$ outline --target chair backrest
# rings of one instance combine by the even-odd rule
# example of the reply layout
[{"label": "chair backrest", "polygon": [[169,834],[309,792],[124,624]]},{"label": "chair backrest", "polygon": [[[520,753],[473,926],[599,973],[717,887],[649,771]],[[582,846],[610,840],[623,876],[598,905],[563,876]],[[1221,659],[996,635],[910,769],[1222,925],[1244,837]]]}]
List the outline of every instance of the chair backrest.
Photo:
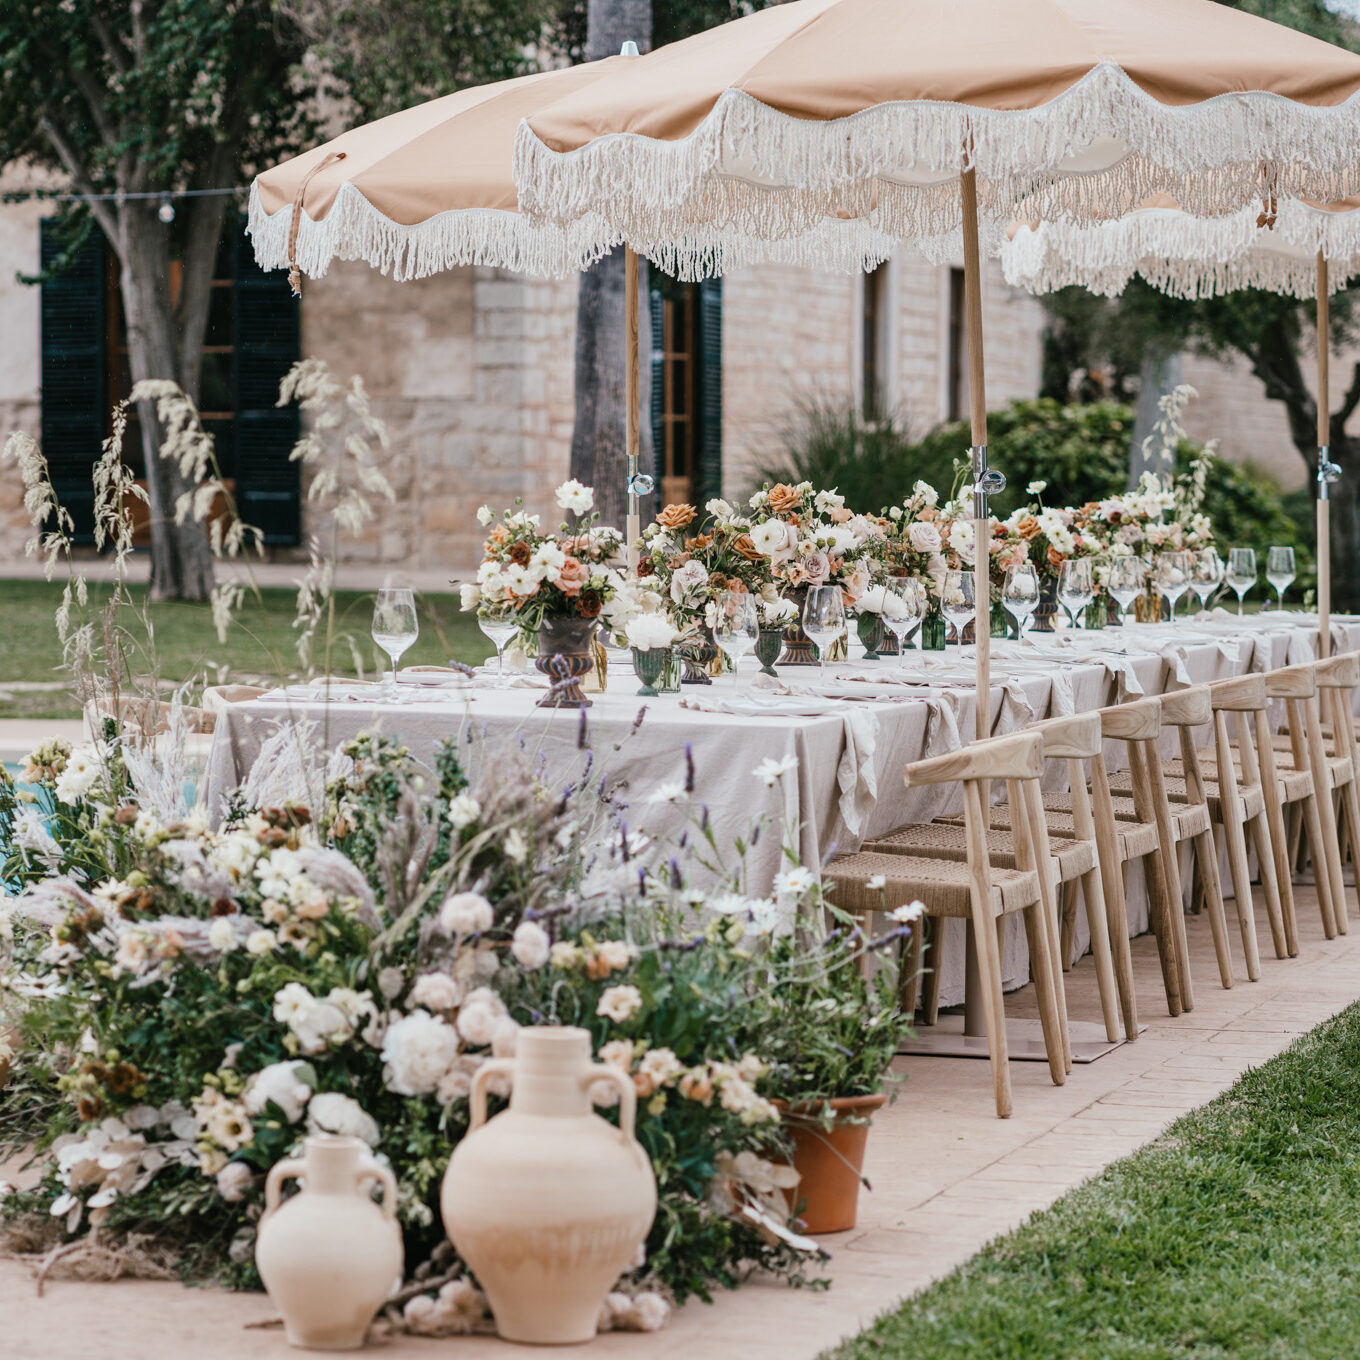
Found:
[{"label": "chair backrest", "polygon": [[1267,672],[1264,678],[1267,697],[1273,699],[1306,699],[1315,696],[1318,686],[1318,663],[1311,662],[1282,668]]},{"label": "chair backrest", "polygon": [[1200,726],[1209,723],[1212,717],[1212,709],[1208,685],[1202,684],[1160,695],[1162,725],[1183,728]]},{"label": "chair backrest", "polygon": [[1074,715],[1045,720],[1031,725],[1025,731],[1036,732],[1041,736],[1044,759],[1087,759],[1101,754],[1102,736],[1100,715],[1095,712]]},{"label": "chair backrest", "polygon": [[1251,712],[1265,709],[1267,704],[1266,677],[1261,674],[1251,674],[1211,683],[1209,687],[1212,708],[1215,712],[1224,711]]},{"label": "chair backrest", "polygon": [[1350,652],[1338,654],[1325,660],[1315,663],[1315,671],[1318,685],[1325,688],[1352,689],[1360,685],[1360,653]]},{"label": "chair backrest", "polygon": [[1099,711],[1103,737],[1108,740],[1141,741],[1154,741],[1160,736],[1162,722],[1160,697],[1153,696],[1117,705]]},{"label": "chair backrest", "polygon": [[978,741],[952,752],[908,765],[904,773],[904,782],[908,788],[942,783],[978,781],[992,779],[1022,780],[1039,778],[1042,772],[1043,757],[1042,738],[1031,730],[1020,733]]},{"label": "chair backrest", "polygon": [[263,688],[244,684],[232,684],[207,687],[203,690],[202,707],[206,712],[217,715],[225,711],[229,706],[257,698],[266,692]]}]

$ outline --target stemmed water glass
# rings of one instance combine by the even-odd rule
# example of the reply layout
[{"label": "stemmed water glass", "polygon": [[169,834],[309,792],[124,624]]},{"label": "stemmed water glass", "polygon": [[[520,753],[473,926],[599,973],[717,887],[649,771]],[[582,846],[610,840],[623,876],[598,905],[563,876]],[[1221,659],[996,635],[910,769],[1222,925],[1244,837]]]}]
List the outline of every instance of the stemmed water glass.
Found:
[{"label": "stemmed water glass", "polygon": [[1036,610],[1039,599],[1039,584],[1038,575],[1032,563],[1025,562],[1008,567],[1001,590],[1001,599],[1004,607],[1015,621],[1018,636],[1023,638],[1025,627]]},{"label": "stemmed water glass", "polygon": [[713,631],[715,642],[731,661],[735,690],[740,688],[739,666],[741,658],[754,649],[759,633],[759,619],[757,611],[757,598],[748,592],[723,591],[715,596],[716,619]]},{"label": "stemmed water glass", "polygon": [[392,668],[385,684],[383,698],[390,699],[396,696],[395,674],[400,657],[414,644],[418,636],[418,622],[413,592],[410,588],[385,587],[377,590],[371,627],[372,640],[391,658]]},{"label": "stemmed water glass", "polygon": [[1174,623],[1176,602],[1190,588],[1192,569],[1192,554],[1180,549],[1158,553],[1154,570],[1154,579],[1158,592],[1170,601],[1170,621]]},{"label": "stemmed water glass", "polygon": [[1192,571],[1191,588],[1199,601],[1201,612],[1207,607],[1208,598],[1222,583],[1225,569],[1222,560],[1213,547],[1207,547],[1192,554]]},{"label": "stemmed water glass", "polygon": [[947,620],[955,626],[957,644],[962,647],[964,630],[968,622],[976,617],[975,574],[972,570],[947,570],[944,577],[941,595],[942,612]]},{"label": "stemmed water glass", "polygon": [[843,596],[839,587],[825,585],[809,587],[803,611],[803,630],[818,647],[821,676],[825,679],[826,654],[833,642],[846,631],[846,619]]},{"label": "stemmed water glass", "polygon": [[1296,569],[1294,548],[1286,546],[1273,546],[1269,548],[1266,570],[1266,580],[1277,590],[1277,609],[1282,609],[1283,593],[1295,579]]},{"label": "stemmed water glass", "polygon": [[1249,548],[1234,548],[1230,550],[1226,574],[1227,583],[1236,592],[1238,603],[1238,616],[1243,614],[1242,604],[1244,593],[1254,587],[1257,580],[1257,568],[1254,550]]},{"label": "stemmed water glass", "polygon": [[518,611],[515,605],[509,601],[492,603],[484,600],[478,607],[477,620],[480,629],[496,648],[498,662],[496,682],[499,686],[505,683],[503,656],[504,648],[520,627]]},{"label": "stemmed water glass", "polygon": [[1145,570],[1143,562],[1136,555],[1113,558],[1110,563],[1107,582],[1107,589],[1119,608],[1121,625],[1127,623],[1127,609],[1143,591],[1145,584]]},{"label": "stemmed water glass", "polygon": [[[886,585],[883,621],[897,639],[901,664],[906,665],[906,643],[920,626],[928,607],[928,602],[924,582],[910,575],[900,574],[889,577]],[[889,599],[893,604],[886,604]]]},{"label": "stemmed water glass", "polygon": [[1056,597],[1068,612],[1074,630],[1078,627],[1077,616],[1090,605],[1094,597],[1094,587],[1090,559],[1067,559],[1061,564]]}]

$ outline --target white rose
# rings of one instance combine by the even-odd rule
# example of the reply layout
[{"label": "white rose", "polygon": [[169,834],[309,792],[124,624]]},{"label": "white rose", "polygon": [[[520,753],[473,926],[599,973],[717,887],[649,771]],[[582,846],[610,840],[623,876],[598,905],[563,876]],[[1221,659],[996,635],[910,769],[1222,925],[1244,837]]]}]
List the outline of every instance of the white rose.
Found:
[{"label": "white rose", "polygon": [[451,1010],[459,1003],[461,990],[453,978],[445,974],[429,973],[418,977],[408,1000],[408,1005],[427,1009],[434,1012]]},{"label": "white rose", "polygon": [[248,1083],[241,1099],[250,1115],[264,1114],[267,1105],[272,1102],[283,1114],[288,1123],[295,1123],[300,1119],[312,1094],[312,1086],[300,1075],[305,1071],[310,1072],[309,1065],[301,1061],[285,1061],[268,1066],[254,1075]]},{"label": "white rose", "polygon": [[482,505],[476,513],[476,517],[480,525],[484,527],[489,526],[494,518],[494,515],[489,505]]},{"label": "white rose", "polygon": [[596,1015],[608,1018],[616,1023],[625,1023],[642,1006],[642,995],[636,987],[629,985],[608,987],[601,995],[597,1007]]},{"label": "white rose", "polygon": [[511,952],[516,961],[524,968],[532,970],[541,967],[548,961],[550,949],[550,940],[545,930],[535,922],[523,921],[515,930],[511,946]]},{"label": "white rose", "polygon": [[940,533],[933,523],[923,522],[916,522],[908,527],[907,534],[909,544],[914,551],[926,554],[934,554],[940,552],[942,545]]},{"label": "white rose", "polygon": [[307,1111],[309,1135],[330,1134],[357,1138],[375,1148],[382,1137],[377,1122],[353,1099],[340,1093],[327,1092],[314,1095]]},{"label": "white rose", "polygon": [[219,1194],[224,1201],[234,1203],[243,1199],[248,1189],[255,1178],[250,1166],[243,1162],[230,1161],[216,1174],[216,1181]]},{"label": "white rose", "polygon": [[482,594],[481,587],[475,583],[467,582],[459,586],[461,610],[467,612],[476,609],[481,600]]},{"label": "white rose", "polygon": [[384,1078],[389,1089],[398,1095],[417,1096],[432,1094],[456,1059],[458,1052],[458,1036],[450,1025],[420,1009],[391,1023],[387,1030],[381,1052],[384,1063]]},{"label": "white rose", "polygon": [[750,534],[754,548],[766,556],[772,556],[789,546],[789,527],[779,520],[771,519],[753,527]]},{"label": "white rose", "polygon": [[490,929],[494,919],[492,907],[485,897],[476,893],[466,892],[450,896],[441,907],[439,914],[439,923],[446,933],[452,936],[480,933]]}]

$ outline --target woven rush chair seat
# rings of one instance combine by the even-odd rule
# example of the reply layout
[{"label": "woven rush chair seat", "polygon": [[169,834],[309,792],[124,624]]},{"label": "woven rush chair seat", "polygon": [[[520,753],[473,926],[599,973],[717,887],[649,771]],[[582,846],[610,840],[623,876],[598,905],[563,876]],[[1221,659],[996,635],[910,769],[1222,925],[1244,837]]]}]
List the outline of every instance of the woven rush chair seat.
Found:
[{"label": "woven rush chair seat", "polygon": [[[967,838],[965,828],[959,823],[937,822],[910,825],[865,843],[863,850],[872,852],[958,860],[966,858]],[[1059,880],[1065,883],[1079,878],[1096,867],[1095,847],[1088,841],[1075,839],[1075,830],[1066,838],[1049,837],[1049,850],[1059,870]],[[1012,869],[1016,867],[1016,845],[1010,829],[993,828],[988,831],[986,839],[990,862],[994,867]]]},{"label": "woven rush chair seat", "polygon": [[[1156,825],[1150,822],[1140,822],[1133,818],[1117,821],[1116,832],[1121,859],[1126,862],[1152,853],[1158,846],[1158,833]],[[1046,807],[1046,825],[1050,834],[1050,845],[1073,837],[1077,833],[1071,810],[1051,809]],[[991,808],[991,825],[993,829],[1010,832],[1010,809],[1005,803]]]},{"label": "woven rush chair seat", "polygon": [[[1329,733],[1324,732],[1324,743],[1332,788],[1339,787],[1355,777],[1353,758],[1348,754],[1337,755],[1334,744]],[[1272,741],[1274,751],[1293,758],[1293,743],[1288,734],[1278,734]],[[1292,766],[1282,766],[1277,763],[1277,772],[1283,774],[1294,772]]]},{"label": "woven rush chair seat", "polygon": [[[931,915],[969,918],[971,877],[966,862],[863,850],[834,860],[822,875],[834,886],[833,900],[839,908],[856,913],[893,909],[919,899],[927,901]],[[1017,910],[1040,897],[1037,872],[993,867],[990,878],[992,912],[998,916]],[[867,881],[876,877],[884,878],[884,888],[868,888]]]},{"label": "woven rush chair seat", "polygon": [[[1181,800],[1177,801],[1170,788],[1172,781],[1167,780],[1168,793],[1172,801],[1170,817],[1178,842],[1210,829],[1212,809],[1200,804],[1184,802],[1184,788]],[[1115,818],[1121,830],[1127,824],[1155,825],[1141,822],[1132,792],[1132,781],[1126,780],[1128,788],[1112,792],[1110,803]],[[1061,815],[1070,811],[1071,794],[1047,794],[1044,805],[1053,813]],[[1117,789],[1117,782],[1122,776],[1112,776],[1110,780],[1112,790]],[[1062,834],[1051,821],[1050,828],[1056,836]]]},{"label": "woven rush chair seat", "polygon": [[[1276,774],[1280,787],[1283,801],[1287,803],[1297,802],[1313,793],[1312,773],[1310,769],[1297,767],[1291,761],[1287,765],[1276,761]],[[1185,767],[1180,758],[1163,763],[1168,795],[1174,799],[1184,796],[1185,778]],[[1201,764],[1201,776],[1208,794],[1216,793],[1217,777],[1216,770],[1212,773]],[[1243,776],[1240,753],[1234,747],[1234,766],[1240,782]]]},{"label": "woven rush chair seat", "polygon": [[[1208,811],[1203,830],[1212,822],[1221,821],[1219,788],[1216,781],[1204,780],[1205,804],[1187,804],[1188,789],[1185,779],[1167,775],[1164,781],[1168,797],[1172,804],[1171,813],[1174,820],[1187,812]],[[1111,787],[1115,794],[1113,801],[1116,819],[1137,818],[1132,793],[1132,780],[1125,773],[1111,777]],[[1239,792],[1247,819],[1260,815],[1264,808],[1264,794],[1260,784],[1242,785]],[[1198,825],[1201,819],[1196,816],[1184,825]]]}]

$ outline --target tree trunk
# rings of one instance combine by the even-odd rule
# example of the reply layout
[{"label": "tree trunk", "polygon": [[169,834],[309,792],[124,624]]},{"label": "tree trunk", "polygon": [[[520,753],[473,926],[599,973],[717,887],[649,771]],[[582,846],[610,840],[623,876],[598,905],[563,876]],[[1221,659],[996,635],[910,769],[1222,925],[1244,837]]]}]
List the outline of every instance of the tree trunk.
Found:
[{"label": "tree trunk", "polygon": [[[595,502],[604,523],[623,529],[627,507],[626,468],[625,256],[619,248],[582,274],[579,287],[575,364],[576,413],[571,450],[571,476],[595,488]],[[651,0],[589,0],[586,57],[590,61],[617,54],[625,41],[635,41],[642,52],[649,48],[651,36]],[[647,322],[648,276],[646,262],[639,260],[641,370],[639,387],[640,469],[650,473],[652,462],[649,415],[650,327]]]},{"label": "tree trunk", "polygon": [[1182,375],[1180,354],[1167,355],[1151,352],[1144,356],[1140,366],[1140,382],[1133,429],[1131,437],[1129,488],[1133,489],[1137,487],[1145,471],[1161,472],[1165,470],[1144,454],[1144,442],[1151,435],[1160,415],[1158,405],[1160,398],[1179,385]]},{"label": "tree trunk", "polygon": [[1334,612],[1353,613],[1360,609],[1360,441],[1337,429],[1337,419],[1334,414],[1332,422],[1331,459],[1343,469],[1340,479],[1331,486],[1330,532],[1332,608]]},{"label": "tree trunk", "polygon": [[[169,290],[170,263],[167,228],[156,219],[154,204],[133,203],[123,205],[120,221],[120,286],[127,331],[132,382],[159,379],[176,381],[193,395],[198,387],[196,358],[191,383],[187,383],[179,361]],[[190,519],[180,526],[175,523],[175,501],[190,487],[175,462],[160,455],[161,433],[153,403],[142,401],[139,407],[150,514],[151,548],[150,599],[205,601],[214,585],[213,560],[204,526]]]}]

